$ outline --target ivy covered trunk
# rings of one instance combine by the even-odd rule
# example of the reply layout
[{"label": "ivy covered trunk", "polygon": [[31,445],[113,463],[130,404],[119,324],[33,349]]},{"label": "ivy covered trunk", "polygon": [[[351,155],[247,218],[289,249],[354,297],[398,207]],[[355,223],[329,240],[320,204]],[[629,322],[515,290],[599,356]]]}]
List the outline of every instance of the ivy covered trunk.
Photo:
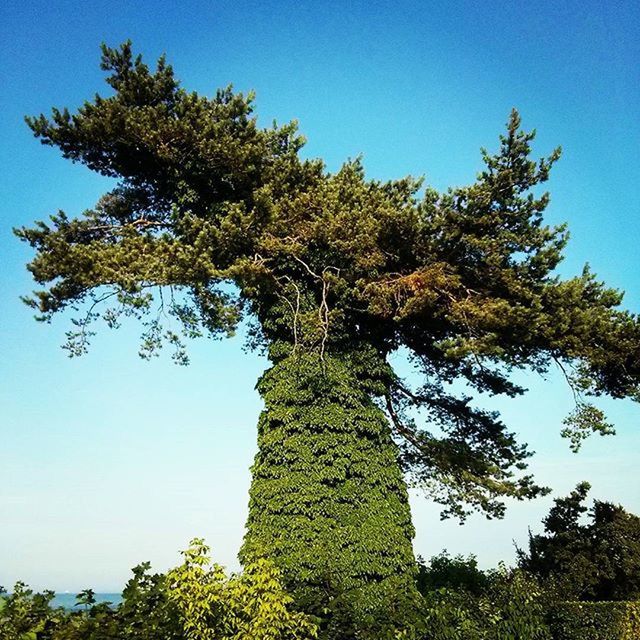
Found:
[{"label": "ivy covered trunk", "polygon": [[345,633],[350,622],[360,628],[378,618],[393,624],[391,610],[398,611],[397,600],[413,594],[414,557],[411,543],[414,531],[411,521],[407,490],[398,462],[398,452],[385,415],[371,397],[376,394],[376,370],[371,368],[371,351],[367,349],[338,354],[292,353],[276,360],[257,385],[266,405],[258,424],[258,452],[254,462],[247,530],[241,556],[244,561],[255,555],[267,555],[281,568],[288,586],[300,607],[337,624],[339,619],[341,631],[337,637],[350,637]]}]

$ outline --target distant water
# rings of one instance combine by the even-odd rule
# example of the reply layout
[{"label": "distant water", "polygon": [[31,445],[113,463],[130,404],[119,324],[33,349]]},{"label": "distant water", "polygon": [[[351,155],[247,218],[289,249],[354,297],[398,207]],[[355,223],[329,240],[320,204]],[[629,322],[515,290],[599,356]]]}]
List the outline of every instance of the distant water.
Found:
[{"label": "distant water", "polygon": [[[84,608],[83,606],[74,606],[76,603],[76,594],[68,593],[57,593],[51,603],[51,607],[62,607],[71,610],[80,610]],[[118,593],[95,593],[94,596],[97,603],[108,602],[115,606],[122,602],[122,596]]]}]

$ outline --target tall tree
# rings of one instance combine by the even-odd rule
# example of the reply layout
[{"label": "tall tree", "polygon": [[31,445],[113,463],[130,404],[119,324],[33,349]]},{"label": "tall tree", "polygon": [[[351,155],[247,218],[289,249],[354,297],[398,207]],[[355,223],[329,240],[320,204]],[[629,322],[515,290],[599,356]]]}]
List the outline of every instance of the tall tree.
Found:
[{"label": "tall tree", "polygon": [[[253,318],[252,345],[266,349],[272,365],[257,384],[266,406],[260,418],[244,558],[266,553],[276,560],[300,602],[326,611],[337,601],[355,617],[368,615],[385,598],[387,584],[413,581],[412,528],[403,471],[445,506],[445,515],[465,516],[473,508],[500,517],[503,497],[532,498],[544,492],[524,470],[529,453],[494,413],[472,407],[470,396],[453,394],[450,383],[462,382],[472,391],[515,396],[525,391],[510,379],[515,369],[545,372],[555,362],[563,369],[576,397],[576,411],[568,418],[566,432],[577,445],[588,430],[612,430],[588,396],[638,397],[640,325],[636,316],[618,309],[623,295],[599,283],[586,267],[581,276],[564,281],[554,274],[567,239],[565,228],[545,226],[541,217],[549,198],[535,187],[546,180],[560,150],[537,162],[530,159],[531,133],[521,132],[519,115],[513,111],[496,155],[482,151],[486,167],[473,185],[438,193],[412,178],[384,182],[368,180],[359,161],[349,162],[332,175],[319,160],[301,160],[302,140],[293,123],[261,130],[252,114],[252,98],[224,88],[211,99],[182,89],[163,57],[151,71],[126,43],[115,50],[103,46],[102,65],[112,92],[84,103],[73,115],[66,109],[26,120],[36,136],[71,160],[118,181],[116,186],[78,219],[61,213],[16,233],[37,251],[28,268],[44,288],[27,299],[45,321],[64,309],[87,305],[64,345],[73,356],[84,352],[99,317],[114,328],[122,316],[136,316],[144,325],[141,355],[148,358],[166,341],[174,345],[178,362],[188,361],[181,337],[231,335],[243,317]],[[404,347],[425,378],[419,388],[410,388],[390,366],[388,355]],[[163,325],[164,317],[181,324],[181,332]],[[425,425],[413,421],[414,409],[423,410]]]}]

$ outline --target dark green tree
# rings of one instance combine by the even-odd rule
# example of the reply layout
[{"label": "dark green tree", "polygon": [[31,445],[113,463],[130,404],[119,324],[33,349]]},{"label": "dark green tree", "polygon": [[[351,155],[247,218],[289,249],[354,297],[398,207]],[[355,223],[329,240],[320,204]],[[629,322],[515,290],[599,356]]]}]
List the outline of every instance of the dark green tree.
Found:
[{"label": "dark green tree", "polygon": [[[253,116],[252,98],[223,88],[211,99],[182,89],[163,57],[152,71],[126,43],[117,49],[103,48],[102,65],[112,92],[86,102],[73,114],[66,109],[26,120],[36,136],[68,158],[115,180],[114,188],[77,219],[62,212],[16,233],[37,251],[29,267],[42,289],[26,300],[45,320],[68,308],[80,310],[65,346],[73,356],[84,352],[99,318],[114,328],[125,315],[139,318],[144,326],[141,355],[148,358],[168,341],[178,362],[188,361],[182,337],[231,335],[243,317],[252,318],[251,345],[264,348],[273,364],[257,385],[266,405],[258,425],[259,450],[254,464],[247,535],[242,558],[265,554],[277,561],[300,603],[317,613],[327,612],[335,600],[364,618],[386,598],[388,580],[413,583],[412,528],[403,471],[445,506],[445,515],[463,516],[472,508],[500,517],[503,497],[532,498],[545,491],[523,472],[530,454],[493,412],[473,408],[469,396],[453,394],[449,382],[463,382],[471,392],[516,395],[525,391],[509,378],[519,368],[545,373],[555,362],[563,369],[576,396],[576,410],[566,425],[576,444],[588,430],[612,430],[588,396],[638,397],[640,328],[637,317],[618,309],[623,295],[600,284],[587,268],[579,277],[563,280],[554,274],[567,239],[565,229],[545,226],[541,218],[549,197],[538,193],[560,151],[541,161],[530,160],[531,133],[521,132],[519,115],[513,111],[496,155],[483,152],[486,167],[473,185],[438,193],[412,178],[382,182],[367,179],[360,161],[348,162],[336,173],[328,173],[320,160],[303,160],[299,153],[303,143],[294,123],[262,129]],[[387,356],[404,347],[425,379],[420,388],[409,388],[392,369]],[[424,427],[413,421],[414,409],[423,410]]]},{"label": "dark green tree", "polygon": [[529,551],[518,550],[519,562],[521,567],[557,589],[562,598],[599,601],[618,600],[636,600],[640,598],[640,517],[626,511],[622,506],[603,501],[594,500],[591,510],[584,504],[590,487],[589,483],[583,482],[567,497],[557,499],[543,522],[545,533],[533,535],[529,533]]},{"label": "dark green tree", "polygon": [[465,592],[478,596],[482,595],[488,588],[490,580],[487,574],[482,570],[478,568],[476,557],[472,555],[465,557],[461,555],[451,557],[445,549],[444,551],[433,557],[426,563],[418,557],[418,575],[417,582],[419,591],[423,594],[440,589],[446,589]]}]

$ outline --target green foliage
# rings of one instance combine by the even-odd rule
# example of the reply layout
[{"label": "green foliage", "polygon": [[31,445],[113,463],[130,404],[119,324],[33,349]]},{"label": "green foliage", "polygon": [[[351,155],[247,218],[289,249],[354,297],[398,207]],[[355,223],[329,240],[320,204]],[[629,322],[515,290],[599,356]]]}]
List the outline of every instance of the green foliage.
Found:
[{"label": "green foliage", "polygon": [[326,637],[344,637],[333,633],[344,634],[347,627],[356,626],[361,634],[371,632],[381,619],[386,626],[403,624],[395,613],[399,606],[394,600],[412,598],[414,562],[411,541],[413,534],[406,488],[397,464],[397,451],[382,411],[369,397],[388,367],[367,345],[341,356],[328,352],[322,360],[316,354],[292,354],[281,359],[261,378],[258,387],[266,403],[258,425],[258,449],[253,470],[247,531],[241,557],[245,563],[268,552],[282,571],[286,584],[301,607],[322,619]]},{"label": "green foliage", "polygon": [[431,558],[427,565],[418,557],[418,572],[417,583],[420,593],[424,594],[442,588],[458,591],[466,591],[477,596],[488,588],[489,578],[484,572],[478,568],[475,556],[471,555],[466,558],[460,555],[451,557],[446,550]]},{"label": "green foliage", "polygon": [[117,606],[118,626],[122,640],[151,640],[158,638],[165,640],[184,640],[183,628],[175,606],[168,596],[169,589],[166,575],[150,572],[150,563],[146,562],[132,568],[133,575],[124,588],[122,595],[123,601]]},{"label": "green foliage", "polygon": [[[534,574],[556,590],[559,598],[597,601],[612,600],[634,600],[640,598],[640,518],[625,511],[623,507],[596,500],[590,510],[584,505],[590,485],[582,482],[569,496],[555,500],[555,504],[544,521],[545,534],[530,535],[528,552],[519,550],[519,562],[521,567]],[[588,513],[589,518],[585,523],[580,520]]]},{"label": "green foliage", "polygon": [[86,589],[77,594],[76,606],[83,606],[87,608],[95,604],[96,603],[95,596],[95,592],[91,589]]},{"label": "green foliage", "polygon": [[280,573],[271,562],[261,558],[248,562],[243,574],[227,578],[221,566],[209,562],[208,549],[201,540],[195,539],[184,553],[184,563],[167,574],[169,585],[168,598],[177,611],[183,627],[185,640],[241,640],[248,637],[254,640],[311,640],[317,636],[317,628],[304,614],[290,611],[292,599],[281,586]]},{"label": "green foliage", "polygon": [[459,591],[443,588],[425,593],[424,600],[423,622],[424,630],[424,640],[484,640],[486,636],[486,626],[482,617],[483,603],[466,591]]},{"label": "green foliage", "polygon": [[488,617],[490,621],[490,631],[488,635],[491,640],[552,640],[546,622],[546,595],[534,578],[521,571],[499,568],[492,577],[492,585],[489,592],[489,598],[493,611],[493,615]]},{"label": "green foliage", "polygon": [[555,606],[552,610],[550,617],[550,625],[554,635],[554,640],[637,640],[640,636],[640,603],[636,602],[567,602]]},{"label": "green foliage", "polygon": [[475,595],[466,590],[440,589],[425,593],[425,607],[424,640],[552,640],[546,621],[547,603],[545,595],[534,579],[520,571],[511,571],[501,567],[487,576],[488,586],[481,594]]},{"label": "green foliage", "polygon": [[50,609],[50,603],[55,594],[50,591],[46,591],[41,594],[36,594],[23,583],[18,581],[14,587],[12,594],[8,595],[0,587],[0,639],[5,640],[37,640],[37,634],[43,632],[51,623],[56,613]]},{"label": "green foliage", "polygon": [[[17,583],[11,595],[0,593],[0,639],[8,640],[313,640],[319,637],[343,640],[634,640],[640,637],[640,602],[556,602],[543,591],[535,579],[520,570],[508,570],[503,567],[485,573],[485,587],[476,594],[465,588],[439,588],[426,591],[422,597],[408,591],[402,579],[390,578],[378,585],[375,595],[377,605],[359,609],[359,619],[354,618],[354,606],[361,606],[364,599],[334,598],[332,617],[323,619],[319,629],[310,616],[292,610],[293,598],[283,589],[280,571],[267,559],[258,559],[249,563],[243,574],[227,576],[221,566],[210,563],[208,547],[197,538],[183,554],[184,562],[166,574],[150,574],[148,562],[137,566],[123,593],[123,602],[114,608],[105,603],[83,603],[80,610],[67,611],[50,607],[53,592],[35,594],[22,583]],[[476,569],[475,562],[441,554],[435,564],[446,567],[438,576],[460,575],[460,566]],[[78,601],[92,600],[89,589],[78,595]]]},{"label": "green foliage", "polygon": [[292,599],[282,587],[279,572],[269,560],[258,559],[248,565],[244,573],[228,577],[220,566],[209,562],[208,549],[201,540],[195,539],[184,553],[184,563],[164,575],[150,574],[148,562],[138,566],[123,592],[123,602],[115,608],[105,603],[96,604],[91,590],[85,590],[77,597],[84,610],[70,612],[48,606],[54,593],[35,594],[20,582],[16,585],[12,594],[0,599],[0,639],[5,640],[247,640],[314,640],[317,636],[317,627],[309,617],[291,609]]},{"label": "green foliage", "polygon": [[43,637],[49,640],[112,640],[120,637],[121,626],[117,616],[107,603],[100,603],[86,610],[66,615],[61,615],[45,636],[38,635],[37,640]]}]

